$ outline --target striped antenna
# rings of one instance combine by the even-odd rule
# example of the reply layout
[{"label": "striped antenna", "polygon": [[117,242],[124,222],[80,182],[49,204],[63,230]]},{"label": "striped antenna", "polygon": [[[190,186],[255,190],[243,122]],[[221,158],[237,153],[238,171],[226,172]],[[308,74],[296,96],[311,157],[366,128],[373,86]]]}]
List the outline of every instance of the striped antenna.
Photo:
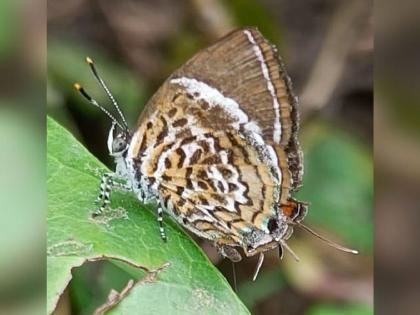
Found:
[{"label": "striped antenna", "polygon": [[88,100],[88,102],[97,107],[101,110],[116,124],[122,129],[120,130],[126,130],[122,126],[111,113],[102,106],[86,92],[83,88],[79,83],[75,83],[74,86],[74,87],[84,98]]},{"label": "striped antenna", "polygon": [[86,61],[90,67],[92,72],[104,90],[113,104],[122,120],[125,127],[121,129],[127,130],[129,129],[125,118],[118,104],[107,86],[104,81],[99,75],[93,61],[90,57],[86,57]]}]

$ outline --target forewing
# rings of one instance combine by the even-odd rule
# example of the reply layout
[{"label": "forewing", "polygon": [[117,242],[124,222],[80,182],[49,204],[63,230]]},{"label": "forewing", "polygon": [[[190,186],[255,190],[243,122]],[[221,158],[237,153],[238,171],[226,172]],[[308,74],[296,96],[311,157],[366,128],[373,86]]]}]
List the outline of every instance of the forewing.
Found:
[{"label": "forewing", "polygon": [[[206,122],[212,130],[224,129],[228,126],[238,129],[246,127],[255,131],[260,135],[266,143],[271,144],[277,153],[279,166],[284,174],[281,185],[282,189],[281,199],[284,203],[289,196],[289,190],[296,190],[301,184],[303,169],[302,155],[297,137],[299,122],[297,107],[297,98],[293,95],[292,85],[281,60],[277,54],[276,49],[254,28],[247,28],[234,31],[224,37],[214,44],[199,52],[180,68],[171,75],[147,105],[139,121],[139,126],[160,107],[171,106],[178,94],[173,90],[175,85],[183,89],[190,98],[195,98],[198,92],[200,100],[208,105],[209,101],[215,101],[224,106],[212,106],[206,116]],[[220,101],[221,94],[224,101]]]},{"label": "forewing", "polygon": [[[278,150],[284,150],[287,156],[287,164],[292,176],[290,185],[293,190],[300,186],[302,174],[302,156],[297,138],[299,119],[297,109],[297,98],[294,96],[291,83],[284,66],[275,49],[255,28],[247,28],[232,32],[214,44],[198,53],[177,71],[173,74],[171,78],[193,78],[198,81],[203,82],[219,91],[226,97],[235,100],[243,111],[261,130],[261,135],[266,142],[278,145]],[[215,129],[223,128],[222,122],[214,118],[213,123]]]}]

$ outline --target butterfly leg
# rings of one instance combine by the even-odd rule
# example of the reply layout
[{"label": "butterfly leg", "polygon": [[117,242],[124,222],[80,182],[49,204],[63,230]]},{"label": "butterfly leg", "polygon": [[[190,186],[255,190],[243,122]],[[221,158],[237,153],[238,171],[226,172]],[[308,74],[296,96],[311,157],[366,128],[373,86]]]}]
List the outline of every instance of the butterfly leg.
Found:
[{"label": "butterfly leg", "polygon": [[166,234],[165,231],[163,224],[163,211],[161,207],[159,207],[157,212],[158,216],[158,220],[160,232],[160,235],[163,241],[166,242],[167,240]]},{"label": "butterfly leg", "polygon": [[112,190],[116,190],[131,191],[131,187],[130,187],[125,183],[118,181],[118,176],[114,173],[104,173],[101,177],[100,191],[96,200],[97,203],[100,203],[100,206],[93,214],[94,217],[98,216],[102,214],[109,208],[110,202],[110,195]]},{"label": "butterfly leg", "polygon": [[100,207],[91,215],[95,217],[100,215],[106,210],[109,205],[110,201],[110,195],[111,187],[109,179],[111,178],[111,173],[106,173],[101,176],[100,191],[96,200],[97,203],[101,203]]}]

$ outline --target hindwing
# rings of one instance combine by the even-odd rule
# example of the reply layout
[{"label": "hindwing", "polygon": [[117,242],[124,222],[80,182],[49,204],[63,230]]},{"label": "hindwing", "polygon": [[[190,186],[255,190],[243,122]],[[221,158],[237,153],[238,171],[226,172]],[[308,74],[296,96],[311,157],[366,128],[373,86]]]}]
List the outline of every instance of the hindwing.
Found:
[{"label": "hindwing", "polygon": [[241,243],[242,235],[256,228],[267,231],[268,218],[277,216],[276,204],[279,196],[278,183],[267,165],[260,161],[259,154],[253,146],[247,145],[247,140],[240,135],[235,129],[229,130],[197,135],[194,144],[179,141],[164,158],[168,160],[168,167],[163,172],[160,183],[159,188],[164,204],[184,225],[207,235],[206,238],[215,239],[224,238],[227,244],[230,237],[235,243]]},{"label": "hindwing", "polygon": [[[199,94],[207,91],[203,88],[195,93],[174,79],[170,84],[162,88],[162,96],[157,99],[161,102],[155,105],[159,110],[152,112],[133,137],[136,143],[131,149],[129,153],[137,163],[138,176],[146,176],[167,210],[171,212],[178,221],[197,235],[228,244],[241,244],[243,234],[253,229],[266,230],[268,219],[278,216],[278,205],[282,175],[278,166],[277,155],[274,148],[266,144],[251,121],[240,110],[234,103],[228,110],[225,106],[229,101],[212,89],[212,96]],[[224,120],[224,128],[214,129],[212,125],[212,115],[218,111],[220,120]]]}]

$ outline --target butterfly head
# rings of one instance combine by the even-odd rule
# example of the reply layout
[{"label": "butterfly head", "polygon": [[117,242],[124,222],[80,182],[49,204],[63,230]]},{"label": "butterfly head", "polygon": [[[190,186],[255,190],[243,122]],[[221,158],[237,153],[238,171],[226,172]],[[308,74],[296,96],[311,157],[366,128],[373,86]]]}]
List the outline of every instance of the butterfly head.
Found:
[{"label": "butterfly head", "polygon": [[280,215],[269,218],[264,225],[264,228],[260,229],[254,229],[245,236],[245,243],[247,246],[246,251],[250,256],[279,247],[280,252],[286,240],[290,237],[293,230],[290,226],[299,223],[306,215],[308,208],[308,203],[297,201],[293,199],[289,199],[286,204],[281,204],[279,208]]},{"label": "butterfly head", "polygon": [[247,233],[244,239],[244,243],[246,244],[246,249],[247,255],[251,256],[257,254],[255,253],[264,252],[268,250],[273,249],[279,246],[279,241],[284,238],[288,230],[288,226],[287,222],[284,218],[278,217],[274,217],[269,219],[267,223],[266,228],[262,229],[252,229],[250,233]]},{"label": "butterfly head", "polygon": [[131,137],[129,131],[124,129],[118,132],[116,132],[116,122],[113,122],[109,132],[107,143],[109,154],[114,157],[120,157],[124,155],[127,151],[129,147]]}]

